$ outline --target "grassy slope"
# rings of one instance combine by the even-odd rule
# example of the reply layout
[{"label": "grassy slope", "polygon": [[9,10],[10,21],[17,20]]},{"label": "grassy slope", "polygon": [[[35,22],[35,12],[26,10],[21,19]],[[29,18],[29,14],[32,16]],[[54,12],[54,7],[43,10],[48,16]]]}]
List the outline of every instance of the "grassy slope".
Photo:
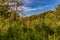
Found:
[{"label": "grassy slope", "polygon": [[16,13],[12,11],[11,14],[12,15],[8,18],[5,18],[5,16],[3,17],[4,14],[2,14],[2,17],[0,14],[0,40],[59,40],[60,38],[60,12],[58,11],[51,11],[45,12],[41,14],[37,15],[33,15],[28,17],[23,18],[19,18],[18,14],[16,17],[16,19],[14,22],[14,16],[15,18],[14,13]]}]

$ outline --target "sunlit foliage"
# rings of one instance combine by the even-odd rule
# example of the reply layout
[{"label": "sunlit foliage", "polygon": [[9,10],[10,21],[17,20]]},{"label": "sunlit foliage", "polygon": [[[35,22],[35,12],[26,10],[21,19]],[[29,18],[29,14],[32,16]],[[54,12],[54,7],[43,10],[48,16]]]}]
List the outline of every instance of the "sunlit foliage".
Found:
[{"label": "sunlit foliage", "polygon": [[9,6],[6,5],[2,6],[4,5],[0,5],[0,40],[60,40],[60,8],[59,10],[60,6],[58,5],[55,11],[49,11],[42,13],[38,15],[34,15],[27,17],[21,17],[16,13],[17,12],[13,10],[10,12],[9,13],[7,7]]}]

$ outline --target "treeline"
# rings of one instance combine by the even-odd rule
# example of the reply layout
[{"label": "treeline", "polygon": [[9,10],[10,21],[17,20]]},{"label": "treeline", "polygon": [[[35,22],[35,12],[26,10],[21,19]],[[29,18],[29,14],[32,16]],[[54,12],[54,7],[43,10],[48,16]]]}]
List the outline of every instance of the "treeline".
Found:
[{"label": "treeline", "polygon": [[0,40],[60,40],[60,5],[57,6],[55,10],[51,11],[49,11],[42,13],[38,15],[34,15],[27,17],[21,17],[17,14],[19,13],[15,13],[17,12],[13,10],[10,12],[8,12],[8,8],[7,10],[8,5],[3,5],[5,6],[0,5]]}]

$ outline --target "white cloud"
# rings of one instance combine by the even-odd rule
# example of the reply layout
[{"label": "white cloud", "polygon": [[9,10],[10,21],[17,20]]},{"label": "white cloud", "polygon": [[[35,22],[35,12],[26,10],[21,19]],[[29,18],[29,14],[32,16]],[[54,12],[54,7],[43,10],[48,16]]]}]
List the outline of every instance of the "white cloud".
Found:
[{"label": "white cloud", "polygon": [[28,3],[32,4],[37,3],[48,3],[45,1],[38,1],[26,0],[20,0],[24,3]]},{"label": "white cloud", "polygon": [[22,7],[24,11],[30,11],[37,10],[39,8],[35,8],[27,7],[24,6]]},{"label": "white cloud", "polygon": [[50,6],[42,6],[35,8],[28,7],[22,6],[22,9],[25,11],[33,11],[43,9],[48,7]]},{"label": "white cloud", "polygon": [[[27,7],[23,6],[18,8],[18,10],[24,9],[22,10],[25,11],[31,11],[43,9],[51,6],[52,4],[45,6],[40,6],[36,8]],[[32,3],[32,1],[26,0],[20,0],[24,3]],[[47,3],[45,1],[43,2],[38,2],[41,3]]]},{"label": "white cloud", "polygon": [[31,1],[27,0],[20,0],[24,3],[33,3]]}]

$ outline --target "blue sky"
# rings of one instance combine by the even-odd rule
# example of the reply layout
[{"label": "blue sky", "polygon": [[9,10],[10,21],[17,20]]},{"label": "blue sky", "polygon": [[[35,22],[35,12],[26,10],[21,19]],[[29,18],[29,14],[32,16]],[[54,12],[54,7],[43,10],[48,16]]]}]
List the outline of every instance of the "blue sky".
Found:
[{"label": "blue sky", "polygon": [[23,13],[27,15],[39,14],[40,13],[45,12],[49,10],[54,10],[57,5],[60,4],[60,0],[21,0],[23,3],[23,7],[22,5],[23,11]]}]

